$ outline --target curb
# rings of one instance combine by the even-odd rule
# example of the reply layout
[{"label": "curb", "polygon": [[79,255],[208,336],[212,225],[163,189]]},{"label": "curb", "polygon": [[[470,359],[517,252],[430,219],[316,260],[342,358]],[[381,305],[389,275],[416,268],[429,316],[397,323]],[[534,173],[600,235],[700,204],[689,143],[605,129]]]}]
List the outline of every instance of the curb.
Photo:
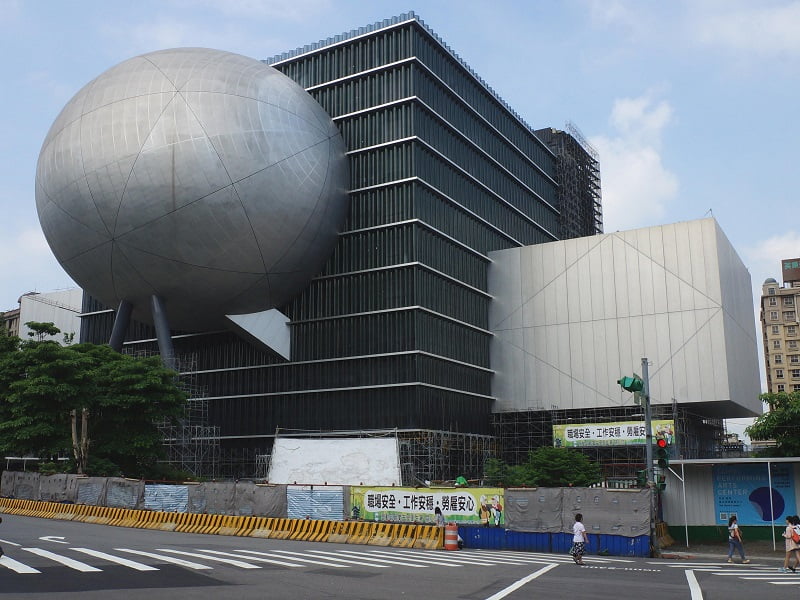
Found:
[{"label": "curb", "polygon": [[76,521],[114,526],[205,534],[322,542],[331,542],[431,549],[444,549],[444,529],[433,525],[394,524],[362,521],[337,521],[187,513],[175,513],[156,511],[77,505],[39,501],[0,498],[0,513],[32,517]]}]

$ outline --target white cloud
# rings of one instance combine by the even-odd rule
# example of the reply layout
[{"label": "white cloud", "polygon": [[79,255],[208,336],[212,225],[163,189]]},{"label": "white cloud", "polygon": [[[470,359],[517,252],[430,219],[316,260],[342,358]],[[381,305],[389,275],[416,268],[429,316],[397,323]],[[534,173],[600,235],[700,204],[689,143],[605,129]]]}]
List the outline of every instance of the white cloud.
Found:
[{"label": "white cloud", "polygon": [[738,5],[727,1],[723,2],[693,4],[694,12],[690,9],[692,21],[690,25],[700,43],[734,52],[748,58],[755,57],[759,58],[800,57],[800,38],[797,34],[797,27],[800,22],[800,1],[774,4],[746,2]]},{"label": "white cloud", "polygon": [[752,278],[754,289],[757,289],[759,297],[761,292],[761,286],[766,278],[773,277],[781,284],[781,266],[780,261],[783,259],[800,257],[800,232],[794,231],[788,231],[760,241],[753,246],[744,248],[743,254]]},{"label": "white cloud", "polygon": [[0,311],[14,308],[19,296],[30,291],[49,291],[72,287],[76,285],[63,270],[53,255],[40,228],[21,229],[17,233],[5,232],[0,243],[0,271],[3,275],[3,287],[0,296]]},{"label": "white cloud", "polygon": [[638,98],[623,98],[615,102],[610,119],[614,132],[609,136],[593,137],[589,142],[599,151],[603,197],[603,210],[604,230],[609,231],[621,230],[657,224],[665,213],[665,205],[676,196],[679,187],[677,177],[662,165],[660,150],[662,133],[671,121],[673,113],[671,106],[665,101],[655,102],[648,93]]}]

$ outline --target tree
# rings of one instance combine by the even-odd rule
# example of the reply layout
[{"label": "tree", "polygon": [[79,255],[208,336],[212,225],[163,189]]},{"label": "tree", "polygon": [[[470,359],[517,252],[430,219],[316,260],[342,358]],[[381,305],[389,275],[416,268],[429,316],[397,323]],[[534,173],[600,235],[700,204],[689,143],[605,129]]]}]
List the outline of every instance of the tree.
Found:
[{"label": "tree", "polygon": [[44,341],[47,337],[54,336],[60,333],[60,329],[55,326],[53,322],[39,322],[29,321],[24,324],[31,330],[27,333],[29,337],[35,337],[37,341]]},{"label": "tree", "polygon": [[53,341],[27,340],[16,345],[0,339],[0,449],[8,453],[26,453],[49,459],[71,448],[78,473],[87,472],[92,460],[106,471],[147,474],[161,455],[161,439],[156,424],[160,419],[177,417],[181,413],[185,397],[175,384],[173,372],[165,368],[157,357],[141,359],[117,353],[108,346],[81,344],[64,347]]},{"label": "tree", "polygon": [[756,440],[775,440],[776,447],[765,449],[761,454],[765,456],[800,456],[800,392],[791,392],[789,393],[767,393],[761,394],[760,399],[769,406],[769,410],[754,420],[753,424],[745,429],[750,438]]},{"label": "tree", "polygon": [[485,466],[486,478],[490,485],[504,485],[508,487],[565,487],[570,486],[583,487],[592,485],[601,481],[602,477],[600,466],[592,462],[581,451],[565,448],[542,447],[530,452],[525,464],[509,466],[501,460],[494,458],[488,460]]}]

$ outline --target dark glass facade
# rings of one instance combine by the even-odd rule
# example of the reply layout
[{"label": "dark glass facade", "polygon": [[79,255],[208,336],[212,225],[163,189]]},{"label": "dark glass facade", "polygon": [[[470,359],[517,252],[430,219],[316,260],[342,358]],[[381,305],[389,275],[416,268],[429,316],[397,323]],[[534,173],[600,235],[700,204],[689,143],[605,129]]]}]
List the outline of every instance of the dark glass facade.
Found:
[{"label": "dark glass facade", "polygon": [[[350,215],[332,257],[306,290],[280,310],[290,318],[291,358],[289,362],[228,332],[176,335],[173,342],[178,356],[191,356],[192,374],[209,399],[209,423],[219,426],[222,443],[230,447],[268,449],[276,430],[366,430],[392,428],[490,434],[492,400],[489,352],[487,273],[489,251],[586,234],[562,229],[555,156],[551,149],[487,86],[412,13],[265,61],[306,87],[335,120],[346,142],[350,166]],[[84,309],[101,311],[84,318],[83,340],[107,342],[113,316],[87,298]],[[156,350],[152,329],[137,324],[128,334],[128,347]]]}]

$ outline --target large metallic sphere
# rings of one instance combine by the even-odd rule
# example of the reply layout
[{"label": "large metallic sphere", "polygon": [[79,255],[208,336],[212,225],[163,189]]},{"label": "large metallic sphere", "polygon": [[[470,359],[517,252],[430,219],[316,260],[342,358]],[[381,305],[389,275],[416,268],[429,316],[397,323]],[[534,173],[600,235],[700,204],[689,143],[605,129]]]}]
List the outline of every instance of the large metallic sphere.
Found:
[{"label": "large metallic sphere", "polygon": [[60,113],[46,137],[39,158],[36,177],[36,200],[40,223],[56,258],[78,284],[105,303],[115,307],[123,299],[134,303],[134,318],[150,322],[149,296],[161,296],[173,327],[193,329],[219,324],[223,315],[254,312],[281,305],[304,288],[330,255],[347,210],[346,184],[347,166],[343,141],[331,118],[309,94],[289,78],[257,60],[217,50],[186,48],[155,52],[133,58],[110,69],[81,89]]}]

